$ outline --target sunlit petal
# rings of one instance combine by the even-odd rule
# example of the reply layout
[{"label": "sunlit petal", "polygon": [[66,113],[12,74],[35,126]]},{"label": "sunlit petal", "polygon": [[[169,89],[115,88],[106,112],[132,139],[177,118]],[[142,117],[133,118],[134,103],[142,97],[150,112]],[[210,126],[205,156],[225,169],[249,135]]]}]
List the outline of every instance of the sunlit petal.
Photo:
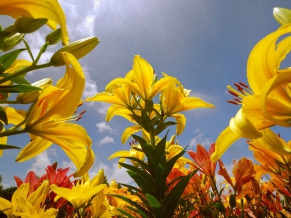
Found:
[{"label": "sunlit petal", "polygon": [[66,18],[64,13],[60,5],[57,0],[29,0],[25,1],[19,0],[12,0],[8,1],[0,1],[0,14],[8,15],[14,18],[17,18],[21,16],[31,17],[36,19],[39,18],[45,18],[49,20],[48,24],[54,29],[56,28],[56,24],[59,24],[61,28],[63,44],[66,45],[69,41],[66,23]]},{"label": "sunlit petal", "polygon": [[137,132],[143,128],[139,126],[129,126],[131,127],[127,127],[124,131],[122,135],[121,140],[122,144],[124,144],[129,137],[134,133]]},{"label": "sunlit petal", "polygon": [[241,137],[252,139],[261,137],[261,134],[256,128],[246,117],[242,109],[240,109],[237,113],[235,117],[230,120],[229,128],[230,128],[232,132]]},{"label": "sunlit petal", "polygon": [[217,139],[215,143],[215,151],[211,156],[211,158],[212,162],[213,162],[219,159],[223,154],[232,144],[234,142],[240,138],[241,138],[241,136],[234,133],[230,128],[231,127],[227,127],[226,129],[221,132]]},{"label": "sunlit petal", "polygon": [[177,135],[180,135],[184,130],[186,123],[186,117],[182,114],[174,114],[170,116],[173,117],[174,117],[177,124],[176,131]]}]

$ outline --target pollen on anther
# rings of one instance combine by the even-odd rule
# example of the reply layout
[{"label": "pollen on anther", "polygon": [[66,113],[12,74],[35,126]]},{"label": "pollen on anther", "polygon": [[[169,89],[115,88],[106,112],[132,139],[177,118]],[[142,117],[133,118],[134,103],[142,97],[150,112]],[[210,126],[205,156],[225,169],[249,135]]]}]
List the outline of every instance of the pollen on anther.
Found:
[{"label": "pollen on anther", "polygon": [[243,103],[242,102],[240,99],[236,98],[234,98],[235,101],[239,103]]},{"label": "pollen on anther", "polygon": [[277,134],[279,138],[281,138],[280,134],[279,133]]},{"label": "pollen on anther", "polygon": [[238,103],[234,101],[229,100],[226,102],[236,105],[238,105]]},{"label": "pollen on anther", "polygon": [[239,82],[239,84],[246,88],[248,88],[248,86],[242,82]]},{"label": "pollen on anther", "polygon": [[240,92],[241,90],[242,92],[243,88],[241,86],[235,83],[234,84]]},{"label": "pollen on anther", "polygon": [[78,121],[83,118],[82,117],[82,116],[80,116],[75,120]]},{"label": "pollen on anther", "polygon": [[239,97],[237,96],[239,95],[234,92],[230,90],[227,92],[229,93],[237,97]]},{"label": "pollen on anther", "polygon": [[86,114],[86,110],[83,111],[79,114],[80,116],[84,114],[85,112]]}]

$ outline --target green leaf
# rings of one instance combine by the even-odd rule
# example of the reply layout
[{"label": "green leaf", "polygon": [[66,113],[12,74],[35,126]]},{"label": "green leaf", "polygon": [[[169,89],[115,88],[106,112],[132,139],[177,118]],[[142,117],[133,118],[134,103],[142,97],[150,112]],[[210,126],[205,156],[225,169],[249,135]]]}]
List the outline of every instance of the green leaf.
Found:
[{"label": "green leaf", "polygon": [[224,213],[226,212],[226,210],[224,206],[220,201],[216,201],[213,205],[219,212]]},{"label": "green leaf", "polygon": [[0,93],[19,93],[30,92],[43,90],[41,88],[32,86],[30,85],[3,85],[1,86],[0,84]]},{"label": "green leaf", "polygon": [[121,157],[119,158],[124,158],[137,162],[144,170],[149,171],[150,171],[150,169],[148,165],[146,163],[139,159],[134,157]]},{"label": "green leaf", "polygon": [[0,106],[0,120],[3,121],[7,126],[8,124],[8,120],[7,115],[3,108]]},{"label": "green leaf", "polygon": [[283,25],[291,23],[291,10],[286,8],[275,7],[273,10],[273,15],[275,19],[279,24]]},{"label": "green leaf", "polygon": [[167,217],[172,217],[177,206],[177,204],[180,198],[188,183],[190,179],[197,171],[194,171],[192,172],[183,178],[182,178],[180,182],[176,184],[174,188],[171,191],[166,197],[164,203],[165,210],[167,214],[166,218]]},{"label": "green leaf", "polygon": [[164,199],[166,188],[166,179],[165,170],[166,156],[162,157],[159,164],[158,165],[155,179],[156,181],[156,191],[158,199],[160,200]]},{"label": "green leaf", "polygon": [[139,210],[143,212],[142,213],[146,215],[146,217],[153,217],[152,214],[143,207],[136,202],[131,200],[132,199],[128,199],[127,197],[121,195],[109,194],[107,195],[110,196],[111,196],[119,198],[125,201],[133,206]]},{"label": "green leaf", "polygon": [[0,144],[0,150],[11,149],[21,149],[21,148],[16,146],[4,144]]},{"label": "green leaf", "polygon": [[146,131],[150,133],[152,129],[152,126],[151,121],[145,110],[142,110],[142,126]]},{"label": "green leaf", "polygon": [[153,187],[154,187],[154,182],[152,178],[149,174],[144,171],[143,171],[137,167],[127,164],[119,162],[120,165],[125,168],[134,172],[139,176],[146,182]]},{"label": "green leaf", "polygon": [[[22,76],[17,76],[10,79],[10,80],[15,83],[20,84],[32,85]],[[1,76],[4,77],[10,76],[11,74],[2,73]]]},{"label": "green leaf", "polygon": [[150,172],[154,179],[156,177],[155,174],[156,176],[155,172],[156,173],[159,161],[157,159],[156,154],[154,149],[150,144],[146,144],[144,153],[146,154],[148,160],[148,164],[151,170]]},{"label": "green leaf", "polygon": [[154,211],[155,217],[165,217],[165,212],[160,203],[155,197],[149,194],[145,194],[146,197],[153,211]]},{"label": "green leaf", "polygon": [[0,57],[0,73],[4,72],[16,59],[21,52],[27,49],[18,49],[16,50],[15,50],[11,52],[7,53]]},{"label": "green leaf", "polygon": [[130,115],[134,121],[136,121],[141,127],[142,125],[142,117],[140,116],[134,115]]},{"label": "green leaf", "polygon": [[167,135],[169,131],[168,130],[166,134],[163,138],[163,139],[158,142],[155,148],[155,151],[158,162],[159,161],[161,160],[162,156],[165,156],[166,143]]},{"label": "green leaf", "polygon": [[232,208],[234,208],[236,205],[236,198],[234,194],[231,194],[230,196],[229,203]]},{"label": "green leaf", "polygon": [[165,168],[166,178],[172,169],[174,165],[178,159],[179,158],[185,153],[185,150],[188,146],[184,148],[180,153],[173,157],[169,160],[168,161]]},{"label": "green leaf", "polygon": [[155,129],[154,131],[154,135],[158,135],[159,134],[168,127],[174,125],[178,124],[172,121],[167,121],[169,122],[163,122],[158,125]]},{"label": "green leaf", "polygon": [[139,175],[132,171],[128,170],[127,172],[130,177],[134,180],[141,189],[143,193],[149,193],[153,195],[155,195],[155,192],[154,187],[147,183],[147,181],[143,180]]},{"label": "green leaf", "polygon": [[117,208],[118,211],[123,214],[130,218],[134,218],[134,216],[133,216],[129,213],[124,210]]}]

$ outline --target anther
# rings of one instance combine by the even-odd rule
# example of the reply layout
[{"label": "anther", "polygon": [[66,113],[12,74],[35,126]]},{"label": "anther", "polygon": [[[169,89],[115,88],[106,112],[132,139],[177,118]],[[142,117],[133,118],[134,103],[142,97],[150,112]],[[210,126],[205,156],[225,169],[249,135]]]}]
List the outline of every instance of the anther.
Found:
[{"label": "anther", "polygon": [[80,116],[84,114],[85,112],[86,114],[86,110],[83,111],[79,114]]},{"label": "anther", "polygon": [[279,138],[281,138],[280,134],[279,133],[277,134]]},{"label": "anther", "polygon": [[237,96],[239,95],[234,92],[230,90],[227,92],[229,93],[237,97],[239,97]]},{"label": "anther", "polygon": [[79,121],[82,117],[83,116],[79,116],[75,121]]},{"label": "anther", "polygon": [[241,86],[235,83],[234,84],[240,92],[241,90],[242,92],[243,88]]},{"label": "anther", "polygon": [[238,105],[238,103],[234,101],[229,100],[226,102],[236,105]]},{"label": "anther", "polygon": [[243,103],[242,102],[240,99],[236,98],[234,98],[235,101],[239,103]]},{"label": "anther", "polygon": [[248,86],[242,82],[239,82],[239,84],[246,88],[248,88]]}]

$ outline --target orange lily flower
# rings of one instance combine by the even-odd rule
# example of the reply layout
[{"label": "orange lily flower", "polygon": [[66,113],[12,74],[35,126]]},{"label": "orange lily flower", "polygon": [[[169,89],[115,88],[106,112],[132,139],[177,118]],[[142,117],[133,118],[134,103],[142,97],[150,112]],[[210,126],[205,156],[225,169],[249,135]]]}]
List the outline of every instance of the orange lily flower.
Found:
[{"label": "orange lily flower", "polygon": [[[188,151],[189,155],[193,158],[194,162],[198,165],[199,171],[208,176],[209,177],[213,177],[215,176],[215,172],[217,161],[213,162],[211,160],[210,156],[214,153],[215,149],[215,144],[213,143],[210,147],[208,153],[206,150],[202,145],[198,144],[197,147],[197,153],[191,150]],[[195,164],[191,163],[190,164],[195,166]]]}]

